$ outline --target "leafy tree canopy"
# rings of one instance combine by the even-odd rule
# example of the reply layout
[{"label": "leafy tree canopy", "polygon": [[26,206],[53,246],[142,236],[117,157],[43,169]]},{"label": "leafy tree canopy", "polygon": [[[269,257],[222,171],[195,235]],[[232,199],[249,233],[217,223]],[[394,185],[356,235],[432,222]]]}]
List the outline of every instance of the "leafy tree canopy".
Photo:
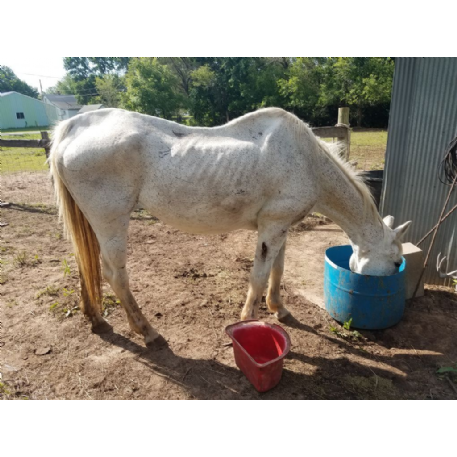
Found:
[{"label": "leafy tree canopy", "polygon": [[169,69],[167,65],[162,64],[157,58],[135,58],[130,63],[125,79],[127,91],[123,95],[123,105],[128,109],[134,110],[139,112],[169,119],[178,114],[180,109],[185,106],[185,99],[180,87],[180,82],[176,75]]},{"label": "leafy tree canopy", "polygon": [[330,125],[336,122],[338,106],[350,106],[351,124],[371,126],[387,126],[394,66],[394,59],[377,57],[338,58],[334,57],[251,57],[247,58],[225,57],[182,57],[138,58],[116,57],[68,57],[63,60],[68,75],[53,88],[60,93],[74,93],[80,103],[102,103],[108,106],[118,106],[167,118],[179,118],[185,113],[189,113],[193,124],[210,126],[222,124],[232,119],[261,107],[276,106],[289,110],[313,125]]},{"label": "leafy tree canopy", "polygon": [[14,91],[34,98],[38,98],[38,92],[37,90],[18,78],[15,74],[9,67],[0,64],[0,93],[5,92]]}]

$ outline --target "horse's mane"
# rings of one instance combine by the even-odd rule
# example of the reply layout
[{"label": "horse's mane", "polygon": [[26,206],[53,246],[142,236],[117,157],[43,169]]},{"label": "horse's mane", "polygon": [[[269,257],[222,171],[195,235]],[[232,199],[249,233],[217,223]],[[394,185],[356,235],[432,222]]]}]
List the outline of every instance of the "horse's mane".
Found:
[{"label": "horse's mane", "polygon": [[362,198],[365,216],[371,216],[382,224],[382,219],[376,207],[373,196],[364,180],[363,172],[359,172],[347,161],[342,158],[341,153],[344,147],[343,142],[331,143],[327,143],[315,136],[309,126],[294,115],[284,111],[291,120],[297,135],[300,136],[305,135],[310,136],[316,140],[319,152],[324,154],[339,168],[350,183],[352,183]]},{"label": "horse's mane", "polygon": [[348,179],[355,187],[361,196],[363,201],[365,215],[371,215],[382,224],[382,219],[377,209],[373,196],[364,179],[363,171],[359,172],[347,161],[343,159],[340,153],[344,146],[340,142],[328,144],[319,138],[317,138],[319,147],[341,170]]}]

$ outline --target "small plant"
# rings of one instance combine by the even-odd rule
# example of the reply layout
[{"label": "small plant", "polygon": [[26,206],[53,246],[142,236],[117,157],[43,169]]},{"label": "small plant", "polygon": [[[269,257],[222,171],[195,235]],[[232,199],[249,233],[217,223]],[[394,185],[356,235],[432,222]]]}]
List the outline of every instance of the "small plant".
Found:
[{"label": "small plant", "polygon": [[106,317],[116,308],[120,305],[120,300],[117,299],[114,295],[110,294],[104,294],[102,302],[102,313],[104,317]]},{"label": "small plant", "polygon": [[32,267],[33,266],[37,266],[37,265],[42,263],[42,261],[41,260],[37,254],[36,255],[35,253],[34,258],[31,262]]},{"label": "small plant", "polygon": [[437,376],[442,379],[445,378],[449,378],[451,381],[456,382],[457,380],[457,364],[454,364],[454,366],[448,366],[440,367],[436,372]]},{"label": "small plant", "polygon": [[15,256],[14,260],[15,264],[22,268],[28,264],[28,255],[26,251],[21,251]]},{"label": "small plant", "polygon": [[5,395],[10,395],[11,393],[7,387],[4,383],[0,381],[0,394]]},{"label": "small plant", "polygon": [[49,310],[52,311],[60,304],[58,302],[54,302],[54,303],[50,305]]},{"label": "small plant", "polygon": [[36,296],[36,300],[37,299],[44,295],[53,296],[57,296],[59,291],[59,288],[51,285],[49,286],[48,286],[44,289],[39,291]]},{"label": "small plant", "polygon": [[71,269],[66,259],[64,259],[62,263],[63,263],[63,267],[64,277],[68,275],[70,276],[71,274]]},{"label": "small plant", "polygon": [[76,304],[75,306],[69,307],[64,307],[62,311],[65,315],[65,317],[71,317],[77,312],[80,310],[78,306]]},{"label": "small plant", "polygon": [[68,297],[72,295],[75,291],[74,289],[68,290],[70,289],[64,288],[63,289],[63,293],[64,297]]},{"label": "small plant", "polygon": [[347,331],[347,332],[343,331],[339,328],[332,326],[330,326],[330,331],[340,338],[348,340],[349,339],[356,341],[360,339],[363,336],[356,330],[350,331],[352,322],[352,318],[348,319],[350,320],[344,322],[343,325],[343,329]]}]

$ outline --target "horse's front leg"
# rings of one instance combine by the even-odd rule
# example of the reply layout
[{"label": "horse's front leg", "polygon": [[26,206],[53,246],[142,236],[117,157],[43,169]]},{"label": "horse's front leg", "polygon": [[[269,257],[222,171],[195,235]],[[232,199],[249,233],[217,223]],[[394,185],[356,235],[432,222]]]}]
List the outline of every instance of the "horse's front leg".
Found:
[{"label": "horse's front leg", "polygon": [[269,286],[266,300],[268,308],[280,321],[291,313],[284,307],[280,294],[280,284],[284,269],[284,264],[286,241],[285,241],[282,246],[272,265],[269,280]]},{"label": "horse's front leg", "polygon": [[259,229],[259,234],[253,268],[251,272],[249,288],[246,302],[241,314],[241,320],[257,318],[258,308],[269,277],[270,272],[275,261],[285,242],[289,224],[277,224],[265,225],[263,229]]}]

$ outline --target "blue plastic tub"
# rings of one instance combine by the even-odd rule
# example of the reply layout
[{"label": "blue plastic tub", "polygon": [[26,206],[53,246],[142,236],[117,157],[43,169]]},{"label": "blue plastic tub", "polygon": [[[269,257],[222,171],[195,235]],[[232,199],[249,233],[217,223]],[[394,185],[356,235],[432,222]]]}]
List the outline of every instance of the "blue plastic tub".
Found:
[{"label": "blue plastic tub", "polygon": [[398,323],[403,315],[405,303],[405,272],[406,262],[404,258],[398,273],[390,276],[376,276],[362,275],[349,271],[349,260],[353,252],[351,245],[332,247],[326,250],[324,277],[324,299],[326,309],[332,318],[341,323],[347,322],[352,318],[351,327],[362,329],[382,329],[390,327]]}]

